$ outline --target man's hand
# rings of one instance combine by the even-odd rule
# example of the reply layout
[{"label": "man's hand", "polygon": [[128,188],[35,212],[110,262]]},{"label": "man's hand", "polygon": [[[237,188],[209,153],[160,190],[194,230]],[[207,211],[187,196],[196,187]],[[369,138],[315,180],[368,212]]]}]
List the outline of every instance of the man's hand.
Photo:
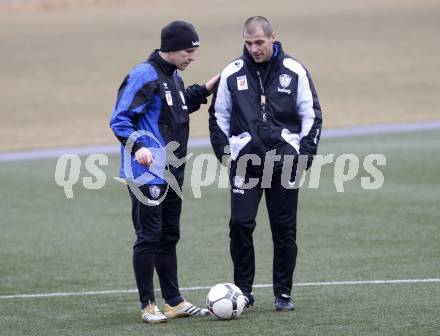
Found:
[{"label": "man's hand", "polygon": [[141,148],[135,152],[135,158],[138,163],[146,166],[149,167],[152,163],[154,159],[153,155],[149,149],[145,147],[143,147]]},{"label": "man's hand", "polygon": [[209,80],[207,82],[205,85],[207,89],[210,93],[212,93],[214,89],[216,84],[218,81],[220,77],[220,74],[217,74]]}]

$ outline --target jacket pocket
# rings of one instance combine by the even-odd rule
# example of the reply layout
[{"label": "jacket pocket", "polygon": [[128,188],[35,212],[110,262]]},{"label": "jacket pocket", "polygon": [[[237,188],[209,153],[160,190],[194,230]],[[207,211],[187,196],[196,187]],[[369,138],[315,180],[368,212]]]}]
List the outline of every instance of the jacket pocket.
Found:
[{"label": "jacket pocket", "polygon": [[248,132],[244,132],[240,134],[239,135],[230,137],[229,140],[230,147],[231,153],[231,159],[235,161],[239,155],[240,151],[251,141],[251,136]]}]

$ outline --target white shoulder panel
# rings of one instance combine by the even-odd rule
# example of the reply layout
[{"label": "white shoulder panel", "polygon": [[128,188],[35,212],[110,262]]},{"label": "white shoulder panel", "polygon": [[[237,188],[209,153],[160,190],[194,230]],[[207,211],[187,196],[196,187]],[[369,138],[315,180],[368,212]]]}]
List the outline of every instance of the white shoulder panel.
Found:
[{"label": "white shoulder panel", "polygon": [[218,87],[216,100],[214,106],[216,120],[217,124],[227,137],[229,138],[230,123],[232,103],[231,99],[231,95],[227,83],[227,79],[232,75],[237,72],[242,68],[244,63],[243,60],[237,59],[226,66],[222,72],[221,75]]},{"label": "white shoulder panel", "polygon": [[242,68],[244,64],[243,60],[239,59],[236,60],[230,63],[226,66],[222,72],[221,76],[225,78],[225,79],[237,72]]},{"label": "white shoulder panel", "polygon": [[315,112],[313,108],[313,96],[308,78],[306,74],[305,68],[298,62],[290,58],[285,58],[283,63],[286,67],[298,75],[297,102],[297,107],[298,113],[301,119],[301,130],[300,139],[308,135],[313,125],[315,117]]},{"label": "white shoulder panel", "polygon": [[296,73],[300,77],[304,76],[306,73],[306,71],[304,67],[298,62],[290,58],[285,58],[283,61],[283,65],[289,69],[290,70]]}]

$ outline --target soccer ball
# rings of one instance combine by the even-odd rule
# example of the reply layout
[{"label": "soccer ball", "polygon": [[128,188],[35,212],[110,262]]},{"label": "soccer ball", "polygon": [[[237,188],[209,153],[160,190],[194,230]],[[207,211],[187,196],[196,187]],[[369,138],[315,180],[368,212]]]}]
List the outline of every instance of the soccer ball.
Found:
[{"label": "soccer ball", "polygon": [[239,317],[244,309],[245,303],[245,298],[242,292],[238,287],[233,284],[229,283],[220,283],[222,284],[217,284],[211,288],[208,294],[207,299],[207,306],[209,311],[211,315],[218,319],[223,320],[227,320]]}]

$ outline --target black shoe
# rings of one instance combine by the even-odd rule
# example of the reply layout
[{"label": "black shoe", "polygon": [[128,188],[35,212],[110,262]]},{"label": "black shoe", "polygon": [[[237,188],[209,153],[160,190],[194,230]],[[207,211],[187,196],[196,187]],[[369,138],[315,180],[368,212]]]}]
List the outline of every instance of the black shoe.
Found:
[{"label": "black shoe", "polygon": [[254,301],[255,301],[254,297],[252,293],[244,293],[245,299],[245,308],[249,308],[249,307],[254,305]]},{"label": "black shoe", "polygon": [[292,311],[296,308],[295,307],[292,300],[290,296],[285,294],[281,294],[280,296],[276,297],[275,302],[275,307],[276,311]]}]

